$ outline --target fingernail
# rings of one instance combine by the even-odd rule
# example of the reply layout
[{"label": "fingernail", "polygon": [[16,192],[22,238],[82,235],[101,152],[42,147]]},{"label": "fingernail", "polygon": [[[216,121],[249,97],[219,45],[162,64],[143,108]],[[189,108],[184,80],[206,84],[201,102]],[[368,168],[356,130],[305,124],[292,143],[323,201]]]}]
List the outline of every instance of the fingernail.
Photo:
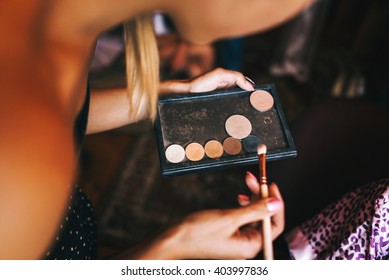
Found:
[{"label": "fingernail", "polygon": [[250,91],[254,91],[254,87],[251,83],[247,82],[246,81],[246,85],[249,90]]},{"label": "fingernail", "polygon": [[239,194],[238,197],[239,200],[249,202],[250,200],[248,197],[248,196],[241,194]]},{"label": "fingernail", "polygon": [[246,86],[251,90],[249,91],[254,91],[254,83],[250,78],[246,77],[245,76],[246,82]]},{"label": "fingernail", "polygon": [[269,199],[266,203],[266,207],[269,212],[274,212],[278,210],[282,207],[282,202],[279,200],[275,198],[273,198]]},{"label": "fingernail", "polygon": [[252,79],[251,79],[246,76],[245,75],[245,79],[251,83],[251,85],[255,85],[255,84]]},{"label": "fingernail", "polygon": [[257,182],[257,179],[256,178],[251,172],[247,171],[246,173],[247,179],[253,180],[253,181]]}]

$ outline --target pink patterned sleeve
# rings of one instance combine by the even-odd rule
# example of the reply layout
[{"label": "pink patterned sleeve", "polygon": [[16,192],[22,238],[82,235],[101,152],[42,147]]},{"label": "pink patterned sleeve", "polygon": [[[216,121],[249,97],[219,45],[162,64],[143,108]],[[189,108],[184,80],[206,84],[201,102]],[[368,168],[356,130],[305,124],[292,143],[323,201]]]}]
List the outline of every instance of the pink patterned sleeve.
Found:
[{"label": "pink patterned sleeve", "polygon": [[359,188],[345,195],[338,201],[330,205],[318,214],[286,234],[285,238],[288,244],[291,255],[296,259],[345,259],[349,260],[366,259],[389,259],[389,179],[384,179]]}]

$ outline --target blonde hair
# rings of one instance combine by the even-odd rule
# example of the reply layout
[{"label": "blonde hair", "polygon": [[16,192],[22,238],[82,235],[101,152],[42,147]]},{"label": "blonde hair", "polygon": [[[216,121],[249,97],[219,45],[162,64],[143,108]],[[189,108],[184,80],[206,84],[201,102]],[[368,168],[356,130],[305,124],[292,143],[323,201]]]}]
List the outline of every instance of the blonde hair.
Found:
[{"label": "blonde hair", "polygon": [[154,121],[156,114],[156,106],[158,97],[159,83],[159,56],[156,39],[154,32],[153,15],[145,15],[139,16],[124,25],[126,42],[126,67],[127,87],[130,106],[130,113],[138,117],[142,117],[142,108],[146,108],[150,119]]}]

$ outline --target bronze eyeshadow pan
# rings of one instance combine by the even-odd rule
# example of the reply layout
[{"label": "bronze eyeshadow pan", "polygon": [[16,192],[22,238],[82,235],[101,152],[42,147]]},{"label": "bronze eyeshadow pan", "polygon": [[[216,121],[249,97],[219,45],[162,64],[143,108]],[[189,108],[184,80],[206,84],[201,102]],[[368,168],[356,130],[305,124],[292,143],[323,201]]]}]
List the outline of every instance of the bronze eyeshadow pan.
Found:
[{"label": "bronze eyeshadow pan", "polygon": [[227,153],[229,155],[237,155],[241,152],[242,148],[242,144],[240,140],[233,137],[227,137],[223,142],[223,148],[226,154]]},{"label": "bronze eyeshadow pan", "polygon": [[[179,175],[218,169],[222,169],[254,164],[258,162],[258,158],[255,147],[256,143],[261,143],[267,145],[267,160],[279,160],[296,156],[297,152],[291,135],[275,88],[273,84],[258,85],[252,93],[238,88],[186,95],[176,95],[160,97],[158,101],[155,128],[162,175],[167,176]],[[262,104],[256,95],[266,96],[266,107]],[[185,149],[185,156],[182,155]]]}]

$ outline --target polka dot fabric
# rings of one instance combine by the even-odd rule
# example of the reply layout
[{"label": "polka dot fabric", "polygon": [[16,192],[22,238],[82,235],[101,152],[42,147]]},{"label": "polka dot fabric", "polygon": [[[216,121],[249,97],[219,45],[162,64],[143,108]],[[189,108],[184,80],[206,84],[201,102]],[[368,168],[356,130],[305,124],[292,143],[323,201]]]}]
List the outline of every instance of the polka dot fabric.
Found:
[{"label": "polka dot fabric", "polygon": [[[90,200],[82,190],[77,186],[75,186],[69,202],[65,217],[54,240],[50,250],[47,251],[44,257],[47,259],[54,259],[67,260],[95,259],[97,256],[97,228],[93,209]],[[76,147],[80,151],[86,130],[89,110],[90,96],[89,84],[88,83],[86,98],[83,107],[75,120],[74,131],[74,138]]]},{"label": "polka dot fabric", "polygon": [[[389,179],[385,179],[365,186],[345,195],[337,202],[329,206],[320,213],[309,220],[293,231],[294,233],[286,237],[293,255],[297,259],[304,255],[311,259],[344,259],[351,260],[368,259],[375,260],[389,259]],[[296,238],[302,239],[299,242]]]},{"label": "polka dot fabric", "polygon": [[97,256],[97,228],[93,209],[89,198],[82,191],[79,187],[75,187],[75,190],[70,198],[70,201],[67,213],[56,237],[52,248],[46,252],[46,259],[77,260],[86,260],[95,259]]}]

